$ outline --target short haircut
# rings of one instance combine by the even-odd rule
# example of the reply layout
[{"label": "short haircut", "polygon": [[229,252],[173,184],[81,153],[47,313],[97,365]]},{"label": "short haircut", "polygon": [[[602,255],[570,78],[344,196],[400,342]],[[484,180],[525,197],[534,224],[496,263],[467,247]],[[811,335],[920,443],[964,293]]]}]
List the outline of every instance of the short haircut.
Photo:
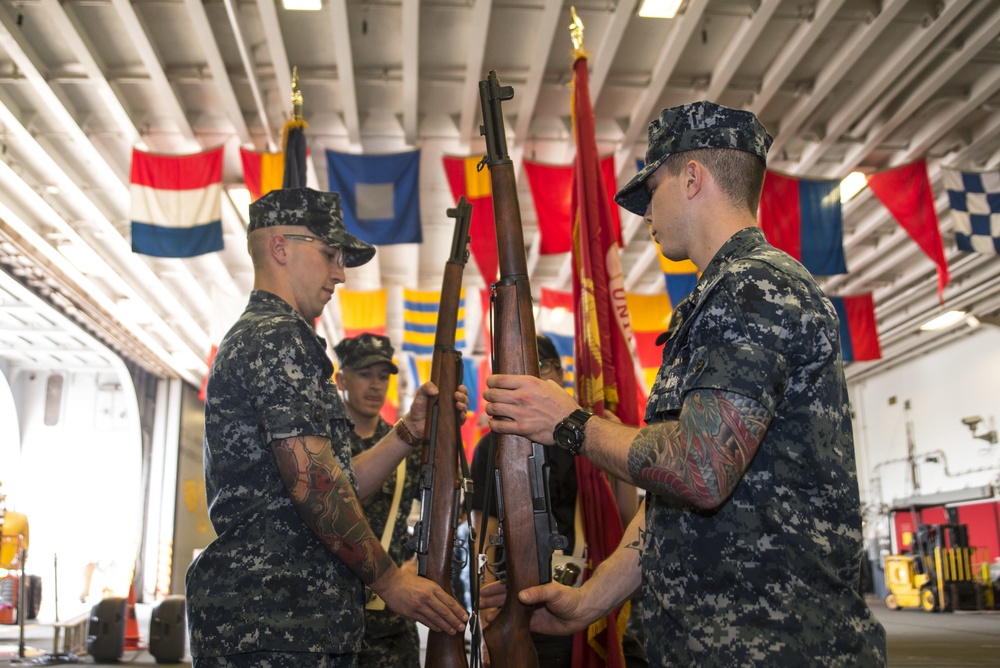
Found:
[{"label": "short haircut", "polygon": [[685,164],[690,160],[698,161],[710,172],[724,194],[734,207],[745,207],[756,216],[766,169],[760,159],[751,153],[737,149],[719,148],[706,148],[676,153],[667,157],[664,164],[669,174],[675,176],[681,172]]}]

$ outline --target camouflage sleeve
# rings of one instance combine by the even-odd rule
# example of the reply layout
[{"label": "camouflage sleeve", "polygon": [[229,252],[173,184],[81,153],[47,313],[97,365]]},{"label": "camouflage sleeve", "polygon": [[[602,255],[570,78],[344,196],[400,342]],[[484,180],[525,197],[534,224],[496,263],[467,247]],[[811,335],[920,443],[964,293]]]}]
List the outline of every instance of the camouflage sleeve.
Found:
[{"label": "camouflage sleeve", "polygon": [[[673,370],[684,400],[678,418],[642,428],[629,447],[628,468],[636,484],[660,495],[678,499],[697,508],[710,509],[721,505],[735,488],[757,450],[789,382],[788,364],[783,355],[782,336],[798,335],[801,311],[790,291],[772,289],[780,281],[769,275],[769,282],[741,276],[719,285],[689,331],[686,349],[691,352],[683,368]],[[767,290],[749,288],[767,282]]]},{"label": "camouflage sleeve", "polygon": [[327,358],[298,327],[277,327],[264,334],[264,345],[273,356],[272,367],[256,388],[261,406],[258,428],[262,442],[270,446],[281,478],[298,513],[309,528],[328,549],[335,554],[366,584],[371,583],[393,565],[372,532],[356,495],[347,440],[349,425],[346,410],[336,394],[324,367]]},{"label": "camouflage sleeve", "polygon": [[394,565],[371,530],[349,479],[334,457],[327,438],[300,436],[273,441],[271,446],[281,478],[300,516],[324,545],[335,554],[366,584],[371,584]]}]

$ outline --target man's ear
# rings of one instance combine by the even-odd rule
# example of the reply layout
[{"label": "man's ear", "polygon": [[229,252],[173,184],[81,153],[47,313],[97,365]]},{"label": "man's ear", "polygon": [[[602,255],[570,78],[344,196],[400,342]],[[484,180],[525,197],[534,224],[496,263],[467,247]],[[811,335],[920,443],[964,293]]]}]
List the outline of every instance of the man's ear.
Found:
[{"label": "man's ear", "polygon": [[346,384],[344,376],[343,371],[338,369],[334,376],[335,383],[338,389],[338,390],[342,391],[346,390]]},{"label": "man's ear", "polygon": [[274,234],[268,241],[268,250],[271,256],[280,264],[284,264],[288,261],[287,254],[287,240],[282,234]]},{"label": "man's ear", "polygon": [[695,160],[689,160],[685,165],[683,174],[685,189],[688,198],[690,199],[697,195],[704,185],[706,174],[704,166]]}]

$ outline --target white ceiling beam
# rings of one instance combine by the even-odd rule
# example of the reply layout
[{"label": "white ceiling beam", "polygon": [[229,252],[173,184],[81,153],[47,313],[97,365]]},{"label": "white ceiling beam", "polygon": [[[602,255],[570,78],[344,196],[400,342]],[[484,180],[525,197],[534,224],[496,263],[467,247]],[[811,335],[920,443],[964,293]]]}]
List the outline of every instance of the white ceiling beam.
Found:
[{"label": "white ceiling beam", "polygon": [[420,18],[420,0],[402,0],[402,34],[401,38],[402,54],[402,125],[406,143],[410,146],[416,146],[419,117],[419,40]]},{"label": "white ceiling beam", "polygon": [[[197,41],[201,45],[224,110],[241,142],[250,143],[249,131],[220,51],[205,10],[203,0],[183,0],[192,24]],[[234,29],[235,37],[242,58],[246,50],[241,33]],[[255,72],[248,72],[251,88],[257,93]],[[265,125],[266,130],[270,141],[269,128]],[[226,5],[228,14],[230,4],[227,0]],[[263,116],[262,105],[258,107]],[[231,22],[235,18],[230,16]],[[56,0],[46,0],[51,2]]]},{"label": "white ceiling beam", "polygon": [[718,102],[726,88],[767,25],[782,0],[762,0],[756,11],[751,10],[751,15],[746,18],[731,39],[712,72],[709,87],[705,96],[706,100]]},{"label": "white ceiling beam", "polygon": [[[531,22],[536,26],[536,32],[527,79],[524,85],[518,88],[517,95],[519,102],[517,106],[518,114],[514,132],[514,143],[523,146],[529,134],[531,121],[534,116],[540,89],[553,43],[557,40],[556,33],[562,11],[562,2],[549,2],[544,4],[540,20]],[[571,44],[568,34],[564,35],[566,44]]]},{"label": "white ceiling beam", "polygon": [[[925,308],[939,309],[941,305],[937,297],[936,284],[936,266],[923,262],[909,262],[906,271],[892,284],[874,290],[877,306],[877,315],[879,322],[883,323],[883,329],[887,332],[899,322],[912,316],[918,301],[922,301]],[[976,277],[984,275],[982,271],[993,259],[986,254],[962,252],[953,249],[945,255],[954,278],[952,282],[958,284],[968,284]],[[949,292],[954,293],[950,282]]]},{"label": "white ceiling beam", "polygon": [[70,145],[75,149],[75,155],[94,183],[108,190],[116,200],[128,195],[124,184],[126,176],[115,169],[98,150],[42,75],[36,63],[41,61],[28,44],[21,45],[14,34],[22,34],[10,25],[11,21],[6,11],[0,10],[0,45],[9,55],[45,108],[46,116],[67,133]]},{"label": "white ceiling beam", "polygon": [[[9,229],[40,253],[43,258],[71,282],[69,287],[75,292],[84,295],[140,342],[167,367],[172,369],[181,376],[190,379],[191,369],[178,369],[170,352],[191,350],[191,343],[182,339],[177,333],[176,325],[170,326],[153,313],[154,323],[161,335],[153,335],[127,317],[117,303],[96,287],[92,281],[81,273],[53,247],[40,236],[11,209],[6,204],[0,204],[0,227]],[[33,212],[48,210],[48,205],[28,188],[24,195],[33,200],[32,205]],[[0,162],[0,181],[17,178],[4,163]],[[139,297],[132,292],[128,284],[121,287],[126,296]],[[206,352],[197,352],[196,357],[203,360]],[[162,339],[163,334],[168,341]]]},{"label": "white ceiling beam", "polygon": [[836,111],[827,123],[823,139],[810,144],[803,152],[793,170],[795,175],[804,176],[816,163],[855,123],[857,119],[881,99],[890,100],[888,89],[897,78],[904,77],[908,80],[921,69],[911,67],[918,58],[929,50],[936,52],[946,46],[951,40],[934,41],[957,19],[963,26],[976,15],[972,12],[962,13],[972,0],[949,0],[940,13],[929,25],[919,25],[902,44],[889,55],[870,76],[865,78],[847,99],[840,103]]},{"label": "white ceiling beam", "polygon": [[993,97],[1000,89],[1000,67],[993,67],[973,82],[966,99],[949,105],[938,112],[921,127],[910,140],[910,144],[907,149],[896,153],[888,160],[892,166],[905,164],[928,154],[931,148],[950,132],[958,123]]},{"label": "white ceiling beam", "polygon": [[110,0],[118,15],[126,31],[125,40],[135,48],[149,75],[157,95],[158,102],[176,126],[177,130],[188,145],[184,150],[189,151],[200,149],[200,145],[196,138],[191,125],[164,71],[160,57],[156,52],[130,0]]},{"label": "white ceiling beam", "polygon": [[1000,136],[1000,114],[992,114],[983,124],[976,128],[967,144],[961,149],[951,154],[946,155],[941,158],[941,164],[948,167],[969,169],[976,165],[982,165],[981,169],[986,170],[994,167],[992,160],[981,157],[985,149],[988,153],[993,150],[990,146],[995,146],[997,137]]},{"label": "white ceiling beam", "polygon": [[[459,119],[459,141],[463,151],[467,152],[472,139],[480,135],[479,130],[481,115],[481,107],[479,95],[479,82],[482,78],[483,65],[490,24],[492,0],[476,0],[469,12],[468,21],[466,53],[466,67],[463,87],[462,104]],[[497,72],[502,85],[504,80],[503,73]]]},{"label": "white ceiling beam", "polygon": [[789,40],[784,48],[764,75],[760,90],[746,108],[759,116],[795,68],[810,50],[815,42],[825,31],[828,25],[846,0],[820,0],[816,5],[813,16],[800,25]]},{"label": "white ceiling beam", "polygon": [[343,110],[343,119],[348,135],[348,140],[353,149],[360,150],[361,140],[358,104],[346,0],[329,0],[332,28],[330,39],[333,43],[335,52],[338,78],[338,97]]},{"label": "white ceiling beam", "polygon": [[769,151],[773,155],[779,155],[784,147],[793,139],[798,131],[807,123],[808,119],[855,64],[890,25],[909,0],[885,0],[882,4],[882,9],[876,17],[859,30],[828,60],[815,78],[812,89],[808,94],[800,97],[790,112],[781,116],[779,130]]},{"label": "white ceiling beam", "polygon": [[635,145],[644,134],[650,120],[656,112],[655,108],[668,81],[675,69],[693,33],[700,24],[709,0],[689,0],[684,14],[671,20],[671,29],[658,56],[651,74],[650,80],[634,106],[615,157],[620,178],[633,170],[632,154]]},{"label": "white ceiling beam", "polygon": [[[913,346],[916,333],[921,337],[934,336],[932,332],[920,332],[918,328],[945,310],[963,310],[974,314],[984,315],[992,313],[1000,304],[1000,269],[990,264],[970,277],[962,289],[951,294],[946,305],[942,306],[939,301],[932,281],[926,281],[924,285],[923,296],[909,299],[906,309],[899,309],[893,318],[884,318],[878,314],[880,340],[891,346],[901,341]],[[957,325],[964,328],[968,325]]]},{"label": "white ceiling beam", "polygon": [[591,101],[594,107],[602,92],[612,65],[626,29],[633,17],[637,0],[619,0],[612,13],[609,25],[603,36],[596,52],[591,52],[590,62],[593,67],[589,82]]},{"label": "white ceiling beam", "polygon": [[56,26],[83,68],[89,80],[97,90],[99,96],[112,116],[125,141],[132,145],[141,141],[139,130],[135,125],[105,76],[101,67],[95,60],[93,47],[85,37],[83,33],[66,12],[59,0],[40,0],[40,5],[48,17]]},{"label": "white ceiling beam", "polygon": [[[283,104],[282,109],[288,109],[288,114],[281,119],[280,125],[284,125],[285,120],[291,116],[292,67],[288,62],[288,54],[285,50],[285,39],[281,34],[281,25],[278,21],[278,14],[274,0],[258,0],[256,9],[260,12],[261,28],[264,33],[264,38],[274,71],[274,81],[282,96],[282,102],[288,99],[287,108]],[[321,158],[320,151],[310,151],[307,159],[311,164],[312,170],[307,169],[307,173],[317,174],[316,161]],[[266,133],[267,151],[276,151],[277,147],[272,137],[271,129],[269,126]],[[305,99],[303,103],[303,115],[309,110],[309,100]]]},{"label": "white ceiling beam", "polygon": [[994,11],[981,22],[977,30],[931,74],[924,79],[921,83],[896,110],[892,116],[877,127],[873,127],[863,142],[851,150],[838,166],[828,171],[831,178],[842,178],[861,162],[881,141],[887,137],[897,128],[918,113],[919,109],[925,105],[932,95],[951,80],[953,76],[984,48],[1000,35],[1000,5],[997,5]]},{"label": "white ceiling beam", "polygon": [[[110,270],[121,276],[122,286],[132,286],[142,292],[142,300],[163,310],[166,319],[176,322],[175,327],[193,342],[198,343],[206,334],[188,314],[206,305],[196,301],[199,289],[190,294],[193,299],[183,306],[162,283],[159,276],[146,262],[147,257],[132,253],[128,243],[110,221],[72,178],[51,157],[5,104],[0,104],[0,122],[9,136],[21,148],[20,153],[30,158],[34,169],[43,174],[58,188],[60,200],[64,202],[69,213],[78,217],[80,230],[76,229],[45,202],[32,207],[34,216],[69,239],[79,238],[81,243],[97,252],[108,265]],[[19,185],[14,185],[19,196],[34,195],[34,189],[19,176]],[[201,310],[201,317],[208,318],[208,310]],[[83,233],[90,238],[82,239]]]},{"label": "white ceiling beam", "polygon": [[[288,116],[290,116],[291,76],[291,67],[289,63],[276,7],[274,0],[257,0],[257,5],[261,21],[261,28],[264,34],[267,48],[273,68],[273,73],[278,91],[282,91],[282,101],[288,100],[287,104]],[[272,129],[268,128],[266,135],[269,147],[272,141]]]},{"label": "white ceiling beam", "polygon": [[[851,275],[861,275],[864,268],[885,256],[884,244],[878,244],[864,253],[856,255],[850,251],[863,245],[868,237],[884,229],[889,228],[888,237],[905,238],[905,234],[885,207],[878,207],[864,220],[854,227],[854,231],[844,239],[844,247],[849,257],[850,275],[820,279],[824,289],[838,291],[845,294],[859,287],[845,285]],[[964,148],[945,157],[940,161],[931,161],[928,165],[928,177],[933,189],[940,190],[941,173],[940,168],[945,161],[953,166],[960,166],[971,160],[980,147],[993,141],[1000,133],[1000,115],[995,115],[975,131],[972,138]],[[867,187],[853,200],[845,206],[845,218],[860,207],[863,201],[875,197]],[[922,253],[916,245],[904,244],[904,251],[915,257]],[[944,232],[950,231],[952,224],[949,217],[940,225]],[[909,156],[899,156],[897,164],[904,164],[909,161]],[[939,215],[945,213],[947,208],[939,208]],[[890,241],[890,247],[899,243]],[[945,206],[942,199],[938,204]]]}]

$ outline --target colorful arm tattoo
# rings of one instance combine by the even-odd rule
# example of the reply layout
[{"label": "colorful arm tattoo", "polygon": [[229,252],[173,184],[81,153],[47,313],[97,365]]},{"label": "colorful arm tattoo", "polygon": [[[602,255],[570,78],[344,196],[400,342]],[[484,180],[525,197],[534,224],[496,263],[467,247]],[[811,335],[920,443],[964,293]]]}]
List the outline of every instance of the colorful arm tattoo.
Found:
[{"label": "colorful arm tattoo", "polygon": [[328,440],[318,437],[294,437],[272,442],[271,446],[283,482],[299,514],[317,537],[335,554],[366,584],[371,584],[392,566],[392,562],[371,530],[349,479],[334,457]]},{"label": "colorful arm tattoo", "polygon": [[709,509],[717,507],[732,493],[756,452],[770,421],[770,415],[759,402],[736,393],[711,390],[696,390],[686,394],[679,420],[655,424],[642,428],[630,445],[628,457],[629,471],[637,485],[657,494],[680,499],[698,508]]}]

